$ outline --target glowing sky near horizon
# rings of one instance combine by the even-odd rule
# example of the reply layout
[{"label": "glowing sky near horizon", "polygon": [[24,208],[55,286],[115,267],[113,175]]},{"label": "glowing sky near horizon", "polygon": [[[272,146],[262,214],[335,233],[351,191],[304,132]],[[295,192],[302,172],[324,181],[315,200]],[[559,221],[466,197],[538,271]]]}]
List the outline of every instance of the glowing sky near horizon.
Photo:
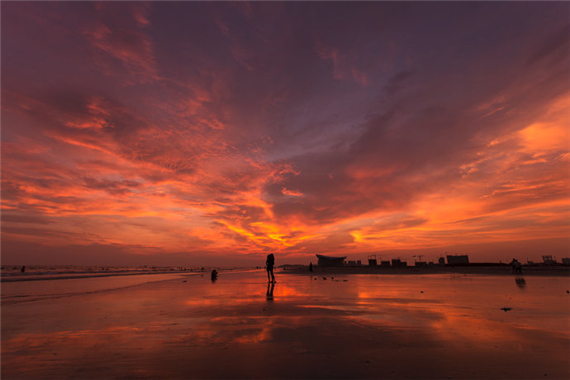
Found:
[{"label": "glowing sky near horizon", "polygon": [[312,257],[315,253],[348,254],[486,244],[533,241],[539,255],[541,241],[562,241],[560,255],[568,255],[570,208],[570,85],[570,2],[437,2],[431,3],[349,2],[2,2],[2,259],[6,262],[91,262],[144,255],[151,263],[170,256],[196,263],[206,258],[228,263],[252,262],[272,251],[291,260]]}]

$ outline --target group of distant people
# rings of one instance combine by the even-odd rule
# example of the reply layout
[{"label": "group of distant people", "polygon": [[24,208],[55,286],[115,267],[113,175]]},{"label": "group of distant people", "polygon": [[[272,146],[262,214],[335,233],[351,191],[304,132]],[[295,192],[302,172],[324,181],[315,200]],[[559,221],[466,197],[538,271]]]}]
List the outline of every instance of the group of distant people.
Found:
[{"label": "group of distant people", "polygon": [[509,265],[512,267],[513,271],[512,273],[515,274],[522,274],[522,265],[517,259],[513,258],[513,259]]}]

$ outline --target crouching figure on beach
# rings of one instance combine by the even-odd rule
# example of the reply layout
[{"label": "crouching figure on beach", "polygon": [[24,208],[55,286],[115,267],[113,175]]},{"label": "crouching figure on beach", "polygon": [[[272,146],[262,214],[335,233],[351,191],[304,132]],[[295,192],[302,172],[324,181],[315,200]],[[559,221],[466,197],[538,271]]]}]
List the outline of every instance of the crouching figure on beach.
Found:
[{"label": "crouching figure on beach", "polygon": [[272,253],[267,256],[266,264],[266,268],[268,277],[268,281],[273,282],[275,282],[275,278],[273,269],[275,260],[273,253]]}]

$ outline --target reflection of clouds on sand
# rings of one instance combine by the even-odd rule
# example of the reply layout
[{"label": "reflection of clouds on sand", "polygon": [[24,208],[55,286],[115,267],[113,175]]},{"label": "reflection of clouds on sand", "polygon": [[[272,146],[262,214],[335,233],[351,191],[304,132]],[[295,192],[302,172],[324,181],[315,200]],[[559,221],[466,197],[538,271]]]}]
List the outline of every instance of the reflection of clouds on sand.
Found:
[{"label": "reflection of clouds on sand", "polygon": [[[214,286],[207,277],[195,276],[104,293],[8,306],[2,309],[2,378],[125,378],[136,377],[159,378],[360,378],[535,378],[548,373],[550,378],[564,378],[568,373],[568,342],[565,286],[567,279],[532,278],[522,293],[511,277],[475,276],[456,278],[449,276],[347,276],[348,282],[316,281],[304,276],[280,275],[274,290],[274,302],[267,302],[265,272],[223,273]],[[507,302],[513,309],[507,314],[499,309]]]},{"label": "reflection of clouds on sand", "polygon": [[[483,349],[524,351],[536,348],[536,339],[544,339],[561,348],[567,347],[570,334],[564,324],[564,302],[556,307],[560,296],[540,294],[541,292],[520,297],[519,284],[515,282],[516,287],[506,286],[513,279],[507,278],[494,278],[454,276],[429,277],[429,284],[424,283],[426,279],[420,276],[406,281],[405,285],[400,281],[386,281],[379,287],[371,290],[367,289],[358,292],[359,298],[367,301],[356,302],[360,307],[368,311],[353,317],[386,327],[390,326],[397,329],[405,326],[427,332],[442,344],[452,347],[459,347],[466,344]],[[550,281],[552,286],[562,286],[565,279],[533,279],[542,290]],[[505,303],[518,305],[517,312],[505,315],[499,311],[499,305]],[[563,349],[552,353],[563,360],[567,359],[568,350]],[[421,289],[429,289],[425,294]],[[544,305],[549,305],[547,312]],[[541,303],[543,308],[537,308]]]},{"label": "reflection of clouds on sand", "polygon": [[274,326],[271,318],[265,317],[256,318],[248,317],[221,317],[211,319],[210,323],[203,325],[201,331],[199,331],[189,334],[189,338],[206,344],[219,343],[227,343],[250,344],[265,342],[272,340],[272,336],[271,332]]},{"label": "reflection of clouds on sand", "polygon": [[18,352],[23,346],[28,350],[33,350],[56,342],[63,343],[63,346],[69,345],[73,346],[79,343],[86,344],[99,341],[102,342],[112,338],[115,343],[120,344],[121,337],[127,340],[129,335],[147,332],[160,331],[159,324],[150,324],[136,327],[122,326],[117,326],[102,330],[57,331],[46,333],[37,333],[23,334],[11,339],[4,341],[6,348],[3,348],[3,354]]},{"label": "reflection of clouds on sand", "polygon": [[[272,293],[273,299],[286,299],[290,302],[294,297],[300,298],[305,297],[306,293],[299,289],[285,284],[275,284],[270,288],[265,288],[258,283],[246,283],[240,285],[239,292],[236,292],[232,298],[231,305],[236,305],[249,304],[254,301],[258,300],[264,289],[266,291],[265,295],[267,299],[267,291],[273,289]],[[197,307],[204,306],[217,306],[222,307],[226,304],[227,292],[227,288],[221,288],[217,289],[205,289],[205,294],[198,298],[193,297],[184,301],[184,305]]]}]

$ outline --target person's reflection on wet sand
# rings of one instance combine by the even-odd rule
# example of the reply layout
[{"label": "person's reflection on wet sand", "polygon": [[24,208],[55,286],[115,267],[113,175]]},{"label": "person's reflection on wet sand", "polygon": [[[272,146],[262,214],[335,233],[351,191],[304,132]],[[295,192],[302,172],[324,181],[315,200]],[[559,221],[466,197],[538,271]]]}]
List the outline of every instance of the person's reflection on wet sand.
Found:
[{"label": "person's reflection on wet sand", "polygon": [[268,283],[266,295],[266,299],[269,301],[273,301],[273,295],[275,283],[276,282],[268,281]]},{"label": "person's reflection on wet sand", "polygon": [[522,289],[525,289],[527,284],[526,285],[526,280],[523,278],[518,277],[520,278],[515,278],[515,282],[518,287]]}]

